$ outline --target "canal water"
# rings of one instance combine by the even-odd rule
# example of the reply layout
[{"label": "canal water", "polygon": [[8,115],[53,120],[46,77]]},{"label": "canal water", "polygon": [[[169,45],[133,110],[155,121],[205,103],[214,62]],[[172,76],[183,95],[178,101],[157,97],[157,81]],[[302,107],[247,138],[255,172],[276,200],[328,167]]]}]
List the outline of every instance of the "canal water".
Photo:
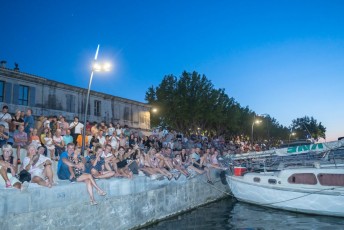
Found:
[{"label": "canal water", "polygon": [[297,213],[267,208],[235,201],[235,199],[228,198],[198,208],[186,213],[174,217],[141,229],[150,230],[176,230],[191,229],[195,230],[224,229],[266,230],[275,229],[316,229],[327,230],[344,229],[344,218],[329,217],[323,216],[301,214]]}]

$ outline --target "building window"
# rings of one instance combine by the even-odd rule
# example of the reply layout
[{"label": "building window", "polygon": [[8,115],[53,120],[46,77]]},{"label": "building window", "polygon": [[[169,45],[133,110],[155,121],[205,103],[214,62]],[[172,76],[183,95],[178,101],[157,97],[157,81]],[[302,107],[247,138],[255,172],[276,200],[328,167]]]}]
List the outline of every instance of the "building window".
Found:
[{"label": "building window", "polygon": [[129,107],[126,106],[124,109],[123,120],[127,120],[128,122],[129,118]]},{"label": "building window", "polygon": [[297,173],[292,175],[288,178],[288,182],[291,184],[302,184],[311,185],[315,185],[317,184],[317,180],[315,175],[312,173]]},{"label": "building window", "polygon": [[4,100],[4,81],[0,81],[0,102],[3,102]]},{"label": "building window", "polygon": [[28,86],[20,85],[19,86],[19,91],[18,104],[21,105],[27,106],[28,104],[29,92],[29,88]]},{"label": "building window", "polygon": [[95,100],[94,103],[94,115],[97,116],[101,116],[101,101]]},{"label": "building window", "polygon": [[66,111],[69,112],[73,112],[75,111],[74,102],[74,96],[70,94],[67,94],[66,97]]}]

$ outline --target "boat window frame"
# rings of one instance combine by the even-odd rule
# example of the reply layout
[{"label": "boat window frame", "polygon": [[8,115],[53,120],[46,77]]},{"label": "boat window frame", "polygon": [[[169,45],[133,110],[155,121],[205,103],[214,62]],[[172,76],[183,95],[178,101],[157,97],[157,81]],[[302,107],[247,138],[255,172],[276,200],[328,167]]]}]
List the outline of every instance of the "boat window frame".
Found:
[{"label": "boat window frame", "polygon": [[[320,184],[320,185],[325,186],[344,186],[344,174],[332,173],[319,173],[318,175],[317,173],[317,178]],[[333,178],[325,178],[324,180],[324,176],[331,177],[335,177]],[[332,183],[329,183],[330,182]]]},{"label": "boat window frame", "polygon": [[254,177],[253,180],[254,182],[259,183],[260,183],[261,179],[260,177]]},{"label": "boat window frame", "polygon": [[[294,173],[288,177],[288,183],[291,184],[311,185],[316,185],[318,182],[316,175],[313,173]],[[306,177],[308,176],[309,178]]]}]

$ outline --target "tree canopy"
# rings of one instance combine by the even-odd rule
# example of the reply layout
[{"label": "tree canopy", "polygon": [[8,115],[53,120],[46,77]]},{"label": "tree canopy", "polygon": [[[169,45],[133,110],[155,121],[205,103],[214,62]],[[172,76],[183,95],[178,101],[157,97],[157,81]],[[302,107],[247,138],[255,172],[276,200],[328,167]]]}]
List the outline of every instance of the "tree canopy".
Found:
[{"label": "tree canopy", "polygon": [[[151,114],[151,126],[161,126],[176,130],[187,134],[200,132],[209,136],[220,135],[224,135],[228,137],[243,136],[248,139],[250,139],[254,120],[258,118],[262,121],[261,125],[254,126],[254,140],[288,139],[290,132],[288,128],[281,125],[273,118],[268,115],[260,116],[247,107],[242,107],[234,98],[230,97],[225,93],[225,89],[215,89],[212,83],[205,75],[201,75],[195,71],[191,73],[184,71],[179,78],[173,75],[166,75],[157,87],[152,86],[147,89],[145,99],[153,108],[157,108],[158,112]],[[319,131],[318,136],[323,135]]]},{"label": "tree canopy", "polygon": [[326,137],[325,132],[326,134],[326,128],[321,124],[323,123],[318,123],[316,119],[312,117],[304,116],[305,117],[294,119],[292,122],[291,128],[295,133],[297,138],[304,139],[313,138],[317,141],[320,137],[325,139]]}]

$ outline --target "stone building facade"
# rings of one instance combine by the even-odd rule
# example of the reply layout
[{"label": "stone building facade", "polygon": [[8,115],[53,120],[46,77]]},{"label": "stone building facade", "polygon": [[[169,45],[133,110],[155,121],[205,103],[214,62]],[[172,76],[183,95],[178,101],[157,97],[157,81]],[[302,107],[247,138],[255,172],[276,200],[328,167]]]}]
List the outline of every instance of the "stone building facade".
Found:
[{"label": "stone building facade", "polygon": [[[24,110],[31,108],[36,117],[42,115],[46,116],[53,115],[62,115],[66,117],[67,121],[72,121],[74,116],[79,116],[81,122],[84,120],[85,106],[86,103],[87,89],[82,88],[69,85],[22,72],[17,68],[13,69],[8,69],[3,64],[0,68],[0,103],[1,109],[4,104],[9,105],[9,111],[12,115],[17,109]],[[150,113],[151,107],[147,104],[99,92],[91,91],[88,109],[87,120],[101,122],[101,121],[117,123],[123,125],[127,125],[132,128],[146,130],[150,130]]]}]

